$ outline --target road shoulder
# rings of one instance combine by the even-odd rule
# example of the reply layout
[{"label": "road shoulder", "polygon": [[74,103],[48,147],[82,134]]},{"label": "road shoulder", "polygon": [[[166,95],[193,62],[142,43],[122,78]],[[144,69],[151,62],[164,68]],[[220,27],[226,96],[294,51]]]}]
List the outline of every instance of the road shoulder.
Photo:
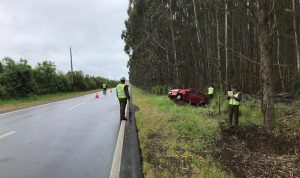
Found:
[{"label": "road shoulder", "polygon": [[138,138],[137,128],[135,120],[134,111],[133,112],[131,117],[131,121],[127,121],[126,124],[124,140],[123,145],[123,152],[122,157],[120,174],[120,178],[129,178],[127,177],[134,178],[143,178],[142,167],[142,162],[140,146]]}]

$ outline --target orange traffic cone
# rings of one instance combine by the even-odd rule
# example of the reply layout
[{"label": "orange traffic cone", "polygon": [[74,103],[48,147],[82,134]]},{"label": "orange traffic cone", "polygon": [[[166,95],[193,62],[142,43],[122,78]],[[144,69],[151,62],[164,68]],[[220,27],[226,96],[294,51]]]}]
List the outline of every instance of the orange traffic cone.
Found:
[{"label": "orange traffic cone", "polygon": [[99,99],[100,98],[98,94],[99,93],[96,93],[96,97],[94,98]]}]

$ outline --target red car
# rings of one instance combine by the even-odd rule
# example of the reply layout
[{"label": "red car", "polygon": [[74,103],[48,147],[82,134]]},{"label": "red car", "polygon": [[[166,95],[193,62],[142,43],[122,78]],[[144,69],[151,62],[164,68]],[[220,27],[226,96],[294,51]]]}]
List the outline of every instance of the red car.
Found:
[{"label": "red car", "polygon": [[206,96],[200,92],[196,90],[190,89],[174,89],[169,92],[168,97],[173,100],[173,99],[177,101],[183,101],[192,105],[199,106],[207,106],[208,102],[208,100],[207,96]]}]

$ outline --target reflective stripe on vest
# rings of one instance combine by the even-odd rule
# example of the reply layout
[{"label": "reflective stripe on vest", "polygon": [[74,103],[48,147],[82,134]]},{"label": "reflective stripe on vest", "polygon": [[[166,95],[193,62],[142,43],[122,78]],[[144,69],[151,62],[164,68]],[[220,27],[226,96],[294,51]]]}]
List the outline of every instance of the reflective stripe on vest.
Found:
[{"label": "reflective stripe on vest", "polygon": [[208,93],[209,95],[214,93],[214,88],[213,87],[209,87],[208,89]]},{"label": "reflective stripe on vest", "polygon": [[[229,105],[240,105],[240,102],[233,98],[230,98],[229,103]],[[239,94],[240,93],[237,93],[233,96],[237,98]]]},{"label": "reflective stripe on vest", "polygon": [[117,95],[119,99],[122,99],[127,98],[125,94],[125,84],[118,84],[116,88],[117,92]]}]

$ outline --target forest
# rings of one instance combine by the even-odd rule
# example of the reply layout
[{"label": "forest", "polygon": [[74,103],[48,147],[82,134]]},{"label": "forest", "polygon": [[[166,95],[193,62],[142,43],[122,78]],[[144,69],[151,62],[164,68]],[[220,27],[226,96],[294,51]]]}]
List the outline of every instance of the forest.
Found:
[{"label": "forest", "polygon": [[105,83],[110,87],[114,87],[117,83],[114,81],[100,77],[97,77],[86,75],[81,71],[74,71],[72,76],[71,72],[64,73],[57,70],[56,66],[53,62],[49,61],[44,61],[37,64],[34,68],[27,63],[27,60],[21,59],[17,62],[11,58],[7,57],[0,61],[0,99],[3,100],[13,98],[23,97],[27,96],[48,94],[52,93],[63,92],[84,91],[102,88],[102,84]]},{"label": "forest", "polygon": [[230,84],[236,84],[243,93],[255,94],[263,100],[261,108],[264,115],[265,127],[270,128],[274,120],[275,111],[273,97],[276,92],[292,92],[299,96],[300,86],[299,21],[299,1],[259,0],[194,0],[190,1],[176,0],[130,0],[128,10],[129,19],[125,21],[126,29],[122,32],[122,37],[126,44],[124,49],[130,58],[128,63],[131,83],[146,88],[162,85],[173,88],[200,88],[204,89],[209,85],[215,85],[223,91],[229,89]]},{"label": "forest", "polygon": [[[213,170],[208,170],[209,174],[205,174],[206,166],[210,169],[215,169],[214,164],[202,163],[203,155],[212,155],[221,167],[235,177],[299,177],[299,133],[300,59],[299,43],[300,23],[300,0],[129,0],[128,12],[128,18],[125,22],[126,27],[121,36],[125,43],[125,51],[129,57],[128,65],[129,69],[130,82],[137,87],[135,91],[138,96],[135,102],[140,109],[136,116],[143,121],[138,122],[139,132],[144,164],[145,177],[171,177],[177,173],[182,177],[227,177]],[[196,109],[174,105],[164,96],[155,96],[144,91],[162,88],[194,88],[206,93],[208,85],[213,85],[218,91],[219,101],[215,97],[205,109]],[[231,84],[236,84],[244,96],[249,95],[247,100],[245,96],[241,102],[239,115],[241,123],[238,129],[234,130],[225,127],[228,120],[228,102],[225,95]],[[275,101],[276,95],[287,94],[292,96],[290,102]],[[202,141],[210,140],[212,131],[216,133],[214,139],[200,147],[199,152],[194,152]],[[197,158],[197,153],[201,159],[195,161],[195,166],[188,167],[190,159]],[[189,151],[192,156],[187,159],[179,159],[186,156]],[[207,145],[211,145],[212,151],[206,151]],[[216,124],[212,128],[208,127],[214,120]],[[291,153],[288,148],[296,148]],[[177,157],[170,157],[177,153]]]},{"label": "forest", "polygon": [[264,83],[270,86],[274,92],[290,92],[299,93],[299,74],[300,66],[299,43],[299,26],[300,2],[295,0],[282,1],[276,0],[251,1],[247,0],[194,0],[190,1],[176,0],[130,0],[128,11],[129,18],[125,23],[127,28],[122,32],[122,37],[126,44],[125,51],[130,57],[129,63],[131,83],[139,86],[148,87],[165,85],[171,87],[188,87],[199,88],[212,84],[221,89],[225,89],[233,83],[237,84],[244,93],[256,94],[261,92]]}]

